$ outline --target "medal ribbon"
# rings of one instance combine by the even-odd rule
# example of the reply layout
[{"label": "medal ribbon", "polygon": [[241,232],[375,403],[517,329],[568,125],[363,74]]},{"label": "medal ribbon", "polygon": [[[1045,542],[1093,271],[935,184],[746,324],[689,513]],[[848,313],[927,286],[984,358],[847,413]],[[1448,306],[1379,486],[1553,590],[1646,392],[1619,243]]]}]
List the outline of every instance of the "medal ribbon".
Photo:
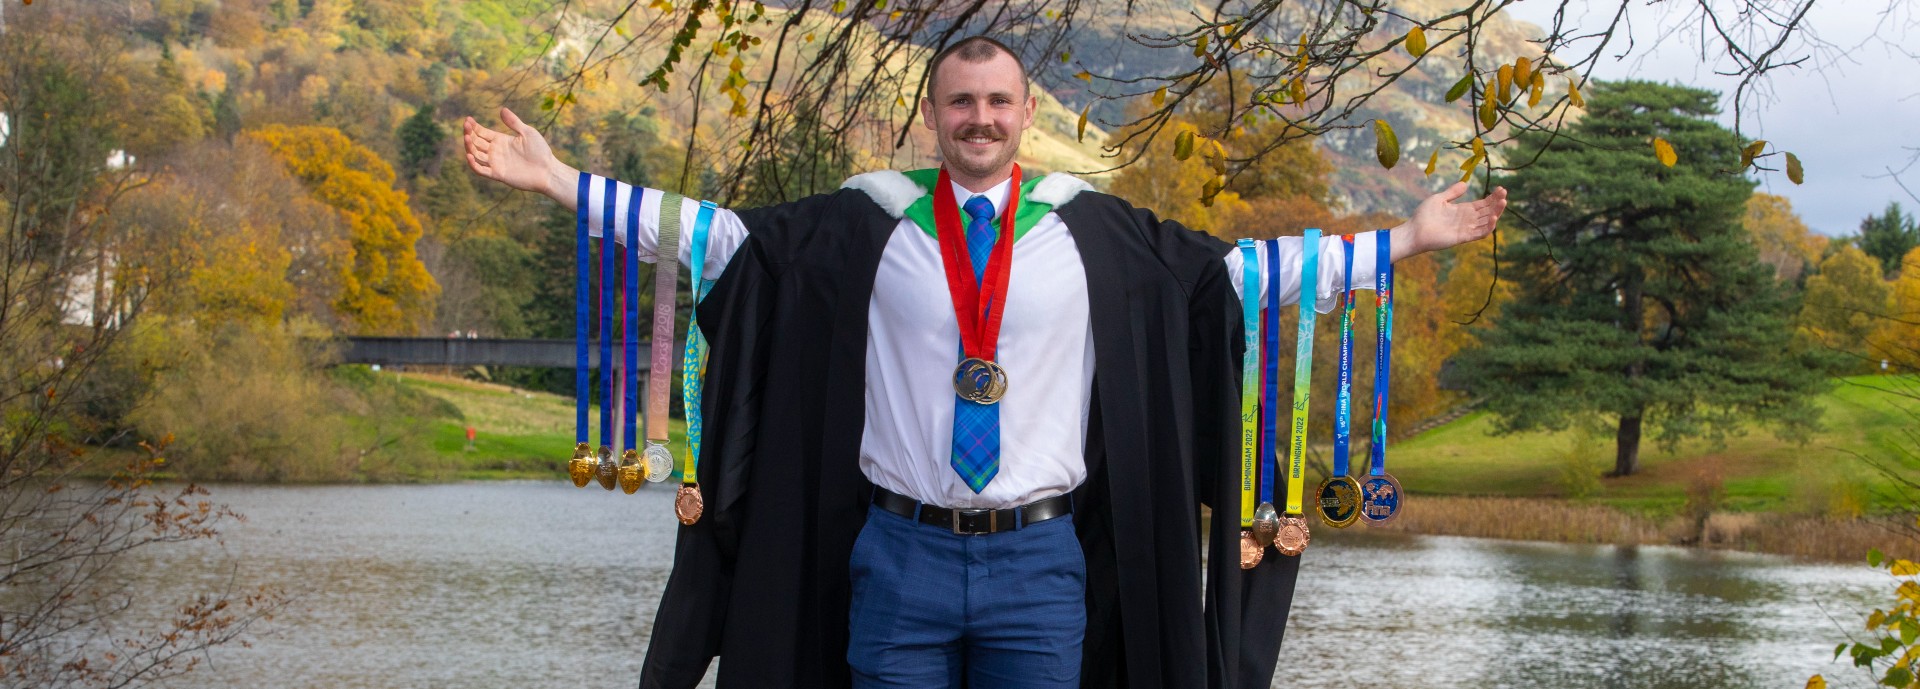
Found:
[{"label": "medal ribbon", "polygon": [[576,418],[576,443],[587,443],[589,436],[589,404],[591,385],[589,366],[589,346],[591,323],[591,241],[589,236],[590,192],[591,175],[581,172],[577,186],[576,206],[579,210],[576,224],[577,264],[575,326],[576,344],[575,348]]},{"label": "medal ribbon", "polygon": [[1370,476],[1385,476],[1388,404],[1391,362],[1392,298],[1393,269],[1391,254],[1391,231],[1376,231],[1376,292],[1377,358],[1374,387],[1374,416],[1373,420]]},{"label": "medal ribbon", "polygon": [[623,334],[624,364],[622,380],[623,418],[622,447],[628,451],[636,448],[638,404],[638,378],[637,363],[639,270],[638,241],[638,228],[640,224],[640,192],[636,191],[630,200],[627,215],[625,251],[623,255],[625,307],[623,317]]},{"label": "medal ribbon", "polygon": [[[704,372],[707,359],[707,343],[697,323],[697,307],[689,312],[689,326],[682,358],[683,402],[687,425],[687,447],[681,469],[682,485],[697,485],[697,465],[702,434],[702,391]],[[691,236],[689,267],[693,302],[696,307],[711,289],[714,281],[703,279],[710,223],[717,206],[710,201],[702,201]]]},{"label": "medal ribbon", "polygon": [[1240,239],[1236,243],[1241,253],[1243,278],[1241,288],[1241,299],[1243,323],[1243,372],[1241,394],[1241,420],[1242,424],[1240,500],[1240,524],[1243,529],[1251,529],[1255,505],[1255,466],[1257,461],[1259,424],[1257,407],[1258,387],[1257,379],[1259,366],[1260,291],[1261,277],[1258,246],[1253,239]]},{"label": "medal ribbon", "polygon": [[1354,307],[1352,288],[1353,252],[1355,247],[1353,235],[1342,235],[1344,262],[1340,346],[1336,408],[1334,427],[1333,472],[1335,477],[1346,476],[1350,473],[1350,427],[1353,348],[1353,333],[1352,322]]},{"label": "medal ribbon", "polygon": [[613,411],[615,406],[614,395],[612,346],[615,332],[612,319],[616,306],[618,282],[615,262],[618,254],[616,242],[616,199],[617,185],[608,179],[605,188],[602,218],[604,223],[601,236],[600,309],[600,373],[602,395],[600,445],[609,448],[613,445]]},{"label": "medal ribbon", "polygon": [[1277,427],[1281,409],[1278,396],[1278,365],[1280,314],[1279,290],[1275,287],[1279,284],[1278,241],[1260,242],[1266,246],[1266,281],[1261,292],[1265,293],[1265,313],[1262,318],[1263,342],[1262,350],[1263,370],[1261,448],[1259,460],[1260,466],[1260,504],[1273,503],[1275,478],[1278,474],[1278,459],[1280,452],[1277,442]]},{"label": "medal ribbon", "polygon": [[981,280],[976,288],[958,208],[947,169],[941,168],[935,190],[935,225],[951,299],[953,303],[961,337],[963,354],[967,357],[993,361],[997,353],[997,341],[1004,313],[1005,297],[1010,280],[1015,221],[1020,198],[1021,168],[1014,165],[1007,207],[1001,211],[1002,226]]},{"label": "medal ribbon", "polygon": [[1298,515],[1302,513],[1302,499],[1304,488],[1304,459],[1309,417],[1310,380],[1316,311],[1319,253],[1321,231],[1317,229],[1306,229],[1303,236],[1303,261],[1298,302],[1300,307],[1297,334],[1290,455],[1286,515]]},{"label": "medal ribbon", "polygon": [[664,192],[660,203],[659,238],[656,246],[654,313],[648,388],[647,439],[650,444],[665,444],[669,437],[670,379],[674,345],[675,305],[679,262],[678,243],[681,227],[682,195]]}]

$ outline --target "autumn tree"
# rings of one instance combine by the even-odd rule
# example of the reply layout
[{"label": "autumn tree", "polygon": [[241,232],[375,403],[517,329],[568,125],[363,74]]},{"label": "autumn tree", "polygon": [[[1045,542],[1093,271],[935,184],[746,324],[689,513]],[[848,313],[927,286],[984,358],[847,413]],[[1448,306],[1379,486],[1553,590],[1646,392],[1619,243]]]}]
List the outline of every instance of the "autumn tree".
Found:
[{"label": "autumn tree", "polygon": [[1743,224],[1747,229],[1758,252],[1760,260],[1773,268],[1775,278],[1782,283],[1797,283],[1802,276],[1821,261],[1822,254],[1828,243],[1826,238],[1810,231],[1793,210],[1790,201],[1784,197],[1765,193],[1754,193],[1747,203]]},{"label": "autumn tree", "polygon": [[1887,323],[1892,289],[1881,277],[1882,267],[1878,261],[1850,244],[1841,244],[1839,249],[1820,263],[1818,272],[1807,278],[1800,309],[1794,321],[1795,333],[1802,341],[1846,357],[1845,369],[1857,371],[1873,370],[1881,357],[1871,346]]},{"label": "autumn tree", "polygon": [[[1635,473],[1644,428],[1651,427],[1663,441],[1738,433],[1749,420],[1769,421],[1781,433],[1804,427],[1818,415],[1809,398],[1825,386],[1817,362],[1788,348],[1787,306],[1767,267],[1761,264],[1739,221],[1754,182],[1722,171],[1738,168],[1740,149],[1733,134],[1712,121],[1718,95],[1702,89],[1627,81],[1595,89],[1586,115],[1565,138],[1530,134],[1521,140],[1537,162],[1499,180],[1513,191],[1512,213],[1534,232],[1509,250],[1517,294],[1477,346],[1458,357],[1462,375],[1494,414],[1501,433],[1563,426],[1599,416],[1617,422],[1615,476]],[[1664,163],[1644,152],[1664,147],[1678,153]]]},{"label": "autumn tree", "polygon": [[439,289],[416,255],[415,246],[423,231],[408,204],[407,195],[394,187],[395,177],[392,167],[370,150],[354,143],[339,131],[324,127],[275,125],[247,132],[245,136],[266,146],[315,197],[340,213],[348,225],[353,260],[332,306],[352,324],[352,331],[362,333],[411,333],[426,325]]}]

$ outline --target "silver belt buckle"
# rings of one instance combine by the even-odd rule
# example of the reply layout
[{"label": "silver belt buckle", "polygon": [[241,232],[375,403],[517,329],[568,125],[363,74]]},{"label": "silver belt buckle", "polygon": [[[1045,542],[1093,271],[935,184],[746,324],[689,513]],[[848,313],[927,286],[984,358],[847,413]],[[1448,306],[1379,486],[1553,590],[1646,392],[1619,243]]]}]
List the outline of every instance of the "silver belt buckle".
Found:
[{"label": "silver belt buckle", "polygon": [[[998,531],[997,524],[997,511],[990,509],[952,509],[950,513],[952,532],[956,535],[978,535],[982,533],[993,533]],[[963,517],[975,517],[984,513],[989,517],[988,530],[984,532],[970,531],[963,530],[962,525]]]}]

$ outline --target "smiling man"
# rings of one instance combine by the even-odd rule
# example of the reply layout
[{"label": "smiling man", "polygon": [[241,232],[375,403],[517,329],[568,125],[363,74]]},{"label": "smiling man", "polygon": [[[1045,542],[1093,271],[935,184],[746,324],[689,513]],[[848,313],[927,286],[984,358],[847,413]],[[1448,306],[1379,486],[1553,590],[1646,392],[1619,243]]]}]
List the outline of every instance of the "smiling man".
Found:
[{"label": "smiling man", "polygon": [[[834,192],[768,208],[714,214],[704,271],[722,276],[698,316],[714,347],[704,401],[707,435],[698,470],[708,515],[681,530],[672,576],[655,619],[641,687],[693,687],[718,655],[720,687],[1267,687],[1273,674],[1300,559],[1277,556],[1251,571],[1238,568],[1238,524],[1213,519],[1203,568],[1201,506],[1238,499],[1239,256],[1229,245],[1101,193],[1071,175],[1030,176],[1013,162],[1038,106],[1017,56],[997,41],[975,36],[946,47],[930,61],[922,118],[937,135],[942,169],[862,174]],[[465,122],[469,166],[479,175],[547,195],[583,214],[596,234],[637,216],[639,253],[652,261],[662,193],[578,172],[555,159],[540,135],[503,109],[509,133]],[[1465,204],[1463,184],[1421,203],[1410,222],[1392,230],[1394,259],[1485,237],[1505,205],[1505,191]],[[1327,237],[1317,284],[1300,285],[1301,239],[1280,239],[1280,301],[1309,296],[1323,312],[1333,308],[1343,277],[1334,251],[1373,255],[1377,233],[1363,233],[1350,244]],[[1355,261],[1353,285],[1371,284],[1370,261]],[[699,204],[681,200],[681,217],[692,217]]]}]

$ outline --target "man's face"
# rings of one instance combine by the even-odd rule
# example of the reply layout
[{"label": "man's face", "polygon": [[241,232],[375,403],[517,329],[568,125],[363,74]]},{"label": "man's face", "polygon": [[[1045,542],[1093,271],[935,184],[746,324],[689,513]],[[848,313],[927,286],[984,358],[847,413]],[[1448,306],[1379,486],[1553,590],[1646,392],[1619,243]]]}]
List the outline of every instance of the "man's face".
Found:
[{"label": "man's face", "polygon": [[963,181],[995,181],[1009,171],[1025,129],[1032,125],[1038,101],[1029,94],[1015,58],[998,51],[990,60],[971,63],[953,55],[941,63],[929,97],[921,102],[922,117],[936,133],[938,146],[947,165]]}]

